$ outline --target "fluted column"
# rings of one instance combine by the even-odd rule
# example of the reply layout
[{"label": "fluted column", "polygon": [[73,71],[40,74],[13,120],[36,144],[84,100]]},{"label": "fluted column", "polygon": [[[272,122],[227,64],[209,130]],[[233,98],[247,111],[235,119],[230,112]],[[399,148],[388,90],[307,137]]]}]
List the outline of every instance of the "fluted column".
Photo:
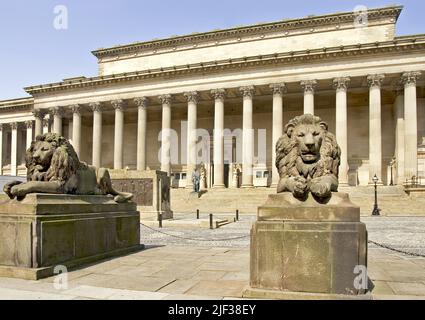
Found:
[{"label": "fluted column", "polygon": [[102,106],[100,102],[96,102],[94,103],[90,103],[89,105],[93,112],[93,137],[92,160],[92,165],[98,168],[102,166],[101,156],[102,158]]},{"label": "fluted column", "polygon": [[28,150],[31,146],[31,144],[33,140],[33,121],[31,120],[25,122],[26,132],[26,149]]},{"label": "fluted column", "polygon": [[348,136],[347,105],[347,88],[350,81],[350,78],[347,77],[335,78],[333,82],[336,90],[336,136],[337,142],[341,149],[341,155],[339,171],[339,186],[348,186],[348,172],[349,168],[348,163]]},{"label": "fluted column", "polygon": [[36,137],[42,134],[43,134],[43,125],[44,113],[40,110],[35,110],[34,109],[33,114],[35,118],[35,133],[34,131],[35,137]]},{"label": "fluted column", "polygon": [[17,147],[18,141],[17,137],[18,133],[17,131],[18,127],[18,123],[16,122],[12,122],[14,123],[10,123],[11,131],[11,175],[13,176],[17,176],[18,171],[17,170],[17,165],[18,167],[17,160],[17,155],[18,145]]},{"label": "fluted column", "polygon": [[138,107],[138,115],[137,138],[137,170],[146,170],[146,143],[147,121],[147,110],[148,98],[143,97],[133,99],[135,103]]},{"label": "fluted column", "polygon": [[3,124],[0,123],[0,176],[3,175]]},{"label": "fluted column", "polygon": [[367,79],[370,88],[369,93],[369,184],[373,184],[372,178],[376,175],[379,179],[378,184],[382,184],[382,142],[381,119],[381,87],[383,80],[386,76],[378,74],[376,75],[369,75]]},{"label": "fluted column", "polygon": [[78,156],[80,156],[81,148],[81,125],[82,121],[81,116],[81,106],[77,104],[76,105],[72,105],[71,108],[73,116],[72,127],[72,142],[74,149],[76,152]]},{"label": "fluted column", "polygon": [[242,172],[242,187],[245,188],[253,187],[253,168],[254,146],[253,114],[253,105],[254,87],[252,86],[240,87],[243,98],[243,134],[242,157]]},{"label": "fluted column", "polygon": [[115,100],[110,102],[115,110],[115,119],[114,142],[114,169],[123,169],[123,154],[124,132],[124,100]]},{"label": "fluted column", "polygon": [[198,94],[195,90],[195,92],[188,92],[183,95],[187,98],[188,104],[188,111],[187,115],[188,119],[187,136],[187,179],[186,188],[191,189],[193,188],[192,175],[196,167],[197,159],[197,108]]},{"label": "fluted column", "polygon": [[224,179],[224,100],[227,92],[223,89],[216,89],[211,91],[211,93],[214,99],[214,140],[213,142],[214,146],[214,152],[213,156],[214,166],[214,179],[213,188],[225,188]]},{"label": "fluted column", "polygon": [[62,108],[58,107],[54,107],[56,108],[51,108],[50,111],[53,116],[53,128],[52,132],[62,135],[62,124],[63,112]]},{"label": "fluted column", "polygon": [[417,156],[418,152],[417,123],[417,106],[416,83],[422,73],[419,72],[407,72],[402,75],[402,82],[404,86],[404,107],[405,135],[404,139],[405,145],[405,157],[404,161],[405,169],[405,178],[409,180],[414,176],[417,177],[418,158]]},{"label": "fluted column", "polygon": [[278,170],[276,166],[276,145],[279,139],[283,133],[283,95],[286,91],[286,85],[283,83],[277,83],[275,84],[271,84],[270,87],[273,93],[273,102],[272,121],[273,125],[272,134],[272,183],[271,187],[275,188],[278,184],[279,180],[279,175]]},{"label": "fluted column", "polygon": [[310,114],[314,115],[314,99],[315,89],[317,85],[317,81],[315,80],[304,80],[306,81],[301,81],[301,86],[303,87],[304,91],[304,114]]},{"label": "fluted column", "polygon": [[162,142],[161,149],[161,171],[166,172],[170,177],[171,173],[171,105],[172,95],[161,95],[159,98],[162,104],[162,125],[161,138]]},{"label": "fluted column", "polygon": [[405,169],[404,165],[405,151],[405,133],[404,110],[404,91],[401,89],[395,91],[396,97],[394,104],[396,129],[395,136],[395,147],[396,169],[396,185],[403,185],[405,181],[404,174]]}]

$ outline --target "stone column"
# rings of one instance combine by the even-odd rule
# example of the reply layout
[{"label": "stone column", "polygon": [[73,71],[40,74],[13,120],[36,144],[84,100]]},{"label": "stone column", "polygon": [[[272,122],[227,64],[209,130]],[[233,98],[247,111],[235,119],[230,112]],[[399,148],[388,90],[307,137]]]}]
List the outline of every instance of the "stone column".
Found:
[{"label": "stone column", "polygon": [[394,104],[395,112],[396,134],[396,147],[395,151],[396,163],[396,185],[403,185],[405,181],[404,173],[405,169],[404,161],[405,155],[405,133],[404,110],[404,90],[396,90],[396,98]]},{"label": "stone column", "polygon": [[33,114],[35,118],[35,133],[34,131],[35,137],[36,137],[43,134],[43,125],[44,113],[40,110],[38,109],[33,111]]},{"label": "stone column", "polygon": [[94,103],[90,103],[89,105],[93,112],[93,137],[92,160],[92,165],[98,168],[102,166],[101,156],[102,158],[102,106],[100,102],[96,102]]},{"label": "stone column", "polygon": [[162,104],[162,125],[161,138],[162,142],[161,147],[161,171],[166,172],[170,177],[171,173],[171,105],[172,95],[161,95],[159,98]]},{"label": "stone column", "polygon": [[304,80],[306,81],[301,81],[301,86],[303,87],[304,91],[304,114],[310,114],[314,115],[314,97],[315,89],[317,85],[317,81],[315,80]]},{"label": "stone column", "polygon": [[336,90],[336,136],[337,142],[341,149],[341,160],[339,170],[339,186],[348,186],[348,172],[349,168],[348,163],[348,137],[347,106],[347,88],[351,78],[345,77],[333,79],[334,86]]},{"label": "stone column", "polygon": [[188,104],[188,111],[187,118],[188,116],[187,138],[187,178],[186,189],[193,189],[192,176],[193,173],[196,168],[197,160],[197,150],[196,146],[197,142],[197,108],[198,94],[195,90],[195,92],[188,92],[183,94],[187,98]]},{"label": "stone column", "polygon": [[81,106],[77,104],[76,105],[72,105],[71,108],[73,114],[72,129],[72,142],[74,149],[79,157],[80,157],[81,149],[81,126],[82,122],[81,115]]},{"label": "stone column", "polygon": [[223,89],[216,89],[211,91],[213,97],[215,102],[214,111],[214,153],[213,157],[214,165],[214,181],[213,188],[225,188],[224,179],[224,100],[227,92]]},{"label": "stone column", "polygon": [[57,134],[62,135],[62,124],[63,112],[62,108],[58,107],[56,107],[50,109],[50,112],[53,116],[53,128],[52,132]]},{"label": "stone column", "polygon": [[254,87],[252,86],[240,87],[243,98],[243,134],[242,157],[242,187],[245,188],[253,187],[253,168],[254,146],[253,114],[253,105]]},{"label": "stone column", "polygon": [[135,103],[138,107],[138,115],[137,138],[137,170],[146,170],[146,143],[147,121],[147,108],[148,100],[146,97],[134,98]]},{"label": "stone column", "polygon": [[377,74],[375,75],[369,75],[367,79],[370,88],[369,93],[369,184],[373,184],[372,178],[376,175],[379,179],[378,184],[382,185],[382,154],[381,109],[381,85],[385,76],[381,74]]},{"label": "stone column", "polygon": [[14,123],[10,123],[11,131],[12,129],[11,136],[11,176],[17,176],[18,172],[17,156],[18,148],[17,143],[18,145],[18,138],[17,140],[18,133],[17,131],[18,127],[18,123],[16,122],[12,122]]},{"label": "stone column", "polygon": [[123,154],[124,132],[124,100],[115,100],[110,102],[115,110],[115,119],[114,142],[114,169],[123,169]]},{"label": "stone column", "polygon": [[0,123],[0,176],[3,175],[3,124]]},{"label": "stone column", "polygon": [[277,83],[275,84],[271,84],[270,87],[273,92],[273,106],[272,121],[273,125],[272,134],[272,183],[271,187],[276,188],[278,184],[279,180],[279,175],[278,170],[276,166],[276,145],[279,139],[283,133],[283,95],[286,91],[286,85],[283,83]]},{"label": "stone column", "polygon": [[419,72],[407,72],[402,75],[402,82],[404,85],[404,107],[405,135],[404,140],[405,144],[405,157],[404,161],[405,169],[404,177],[410,181],[413,176],[417,177],[418,158],[417,156],[418,152],[417,123],[417,106],[416,83],[422,73]]},{"label": "stone column", "polygon": [[26,130],[26,149],[28,150],[31,146],[31,144],[33,140],[33,121],[31,120],[25,122]]}]

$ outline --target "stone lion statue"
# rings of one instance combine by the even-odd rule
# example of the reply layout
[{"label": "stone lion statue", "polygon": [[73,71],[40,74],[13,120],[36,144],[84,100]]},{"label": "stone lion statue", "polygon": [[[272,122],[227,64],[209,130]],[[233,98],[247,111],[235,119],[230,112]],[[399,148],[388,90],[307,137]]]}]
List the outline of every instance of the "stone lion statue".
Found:
[{"label": "stone lion statue", "polygon": [[32,142],[30,147],[26,153],[27,182],[14,181],[9,183],[4,186],[4,192],[12,199],[16,198],[19,200],[23,199],[27,194],[34,193],[68,194],[83,195],[113,195],[116,202],[125,202],[130,200],[133,196],[132,194],[119,192],[113,189],[108,170],[103,168],[98,169],[85,163],[80,161],[74,149],[67,139],[55,133],[47,133],[36,137],[36,140]]},{"label": "stone lion statue", "polygon": [[286,125],[284,134],[278,141],[276,145],[276,164],[280,177],[277,193],[290,192],[298,199],[305,199],[310,191],[317,200],[322,200],[331,197],[331,192],[338,192],[338,174],[341,152],[334,135],[328,132],[328,125],[318,117],[310,114],[306,114],[293,119]]}]

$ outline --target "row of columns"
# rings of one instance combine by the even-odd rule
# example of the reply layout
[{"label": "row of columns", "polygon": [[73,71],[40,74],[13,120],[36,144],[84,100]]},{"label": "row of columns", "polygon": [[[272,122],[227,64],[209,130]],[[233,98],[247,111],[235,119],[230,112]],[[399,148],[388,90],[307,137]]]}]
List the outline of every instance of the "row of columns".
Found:
[{"label": "row of columns", "polygon": [[[10,173],[13,177],[18,175],[18,132],[20,125],[18,122],[13,122],[8,124],[11,130],[11,144],[10,158],[11,160]],[[26,149],[29,148],[33,139],[33,121],[29,120],[30,121],[25,121],[26,135]],[[3,173],[3,131],[5,128],[5,124],[0,124],[0,175],[4,174]]]},{"label": "row of columns", "polygon": [[[399,146],[397,153],[399,176],[411,176],[417,172],[417,126],[416,81],[421,74],[417,72],[408,72],[403,74],[401,81],[404,86],[404,99],[397,97],[396,104],[397,112],[400,116],[397,125],[397,142]],[[375,174],[382,180],[381,86],[385,76],[381,74],[367,76],[369,87],[369,152],[370,182]],[[253,126],[253,98],[255,90],[254,86],[245,86],[239,88],[243,101],[243,128],[242,161],[243,168],[242,187],[253,187],[253,182],[254,135]],[[347,91],[350,80],[347,76],[333,79],[336,95],[336,137],[341,149],[341,160],[339,180],[341,185],[348,185],[348,145],[347,130],[348,126],[347,111]],[[214,101],[214,188],[224,188],[224,102],[226,95],[225,89],[217,89],[210,91]],[[198,92],[184,92],[188,105],[187,121],[188,125],[187,152],[187,187],[192,188],[192,173],[196,168],[197,114]],[[171,112],[172,96],[168,94],[159,96],[162,106],[162,125],[161,170],[171,174],[171,160]],[[147,97],[139,97],[134,99],[138,108],[137,153],[137,170],[146,170],[146,155]],[[125,103],[122,99],[110,102],[115,110],[114,155],[114,169],[123,169],[123,151],[124,113]],[[286,83],[277,83],[269,85],[273,93],[272,138],[274,147],[283,132],[283,96],[286,91]],[[100,102],[90,104],[93,114],[93,166],[101,167],[102,140],[102,106]],[[317,80],[307,80],[301,82],[304,92],[304,113],[314,114],[314,95],[317,84]],[[81,107],[74,104],[71,108],[73,115],[73,134],[72,139],[75,150],[79,153],[81,144]],[[54,108],[50,110],[53,117],[53,131],[61,134],[63,110],[59,108]],[[43,125],[41,111],[35,111],[35,132],[40,135]],[[275,164],[275,153],[273,149],[273,156],[272,185],[277,185],[279,177]]]}]

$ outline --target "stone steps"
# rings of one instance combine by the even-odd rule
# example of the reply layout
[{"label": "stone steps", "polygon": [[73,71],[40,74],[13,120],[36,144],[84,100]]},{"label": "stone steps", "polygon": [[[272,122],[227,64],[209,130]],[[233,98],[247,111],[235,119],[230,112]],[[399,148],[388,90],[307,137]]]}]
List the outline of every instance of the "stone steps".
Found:
[{"label": "stone steps", "polygon": [[[171,204],[172,210],[176,213],[196,213],[197,208],[202,213],[221,213],[234,214],[237,209],[242,214],[256,214],[258,206],[262,205],[266,200],[269,194],[275,193],[275,189],[269,188],[255,188],[251,189],[210,189],[199,198],[189,197],[190,191],[185,189],[171,189]],[[378,203],[383,215],[425,215],[425,197],[410,197],[404,191],[403,187],[395,186],[382,186],[378,188]],[[349,193],[352,202],[361,208],[362,215],[370,215],[372,211],[374,203],[374,187],[341,187],[339,191]]]}]

